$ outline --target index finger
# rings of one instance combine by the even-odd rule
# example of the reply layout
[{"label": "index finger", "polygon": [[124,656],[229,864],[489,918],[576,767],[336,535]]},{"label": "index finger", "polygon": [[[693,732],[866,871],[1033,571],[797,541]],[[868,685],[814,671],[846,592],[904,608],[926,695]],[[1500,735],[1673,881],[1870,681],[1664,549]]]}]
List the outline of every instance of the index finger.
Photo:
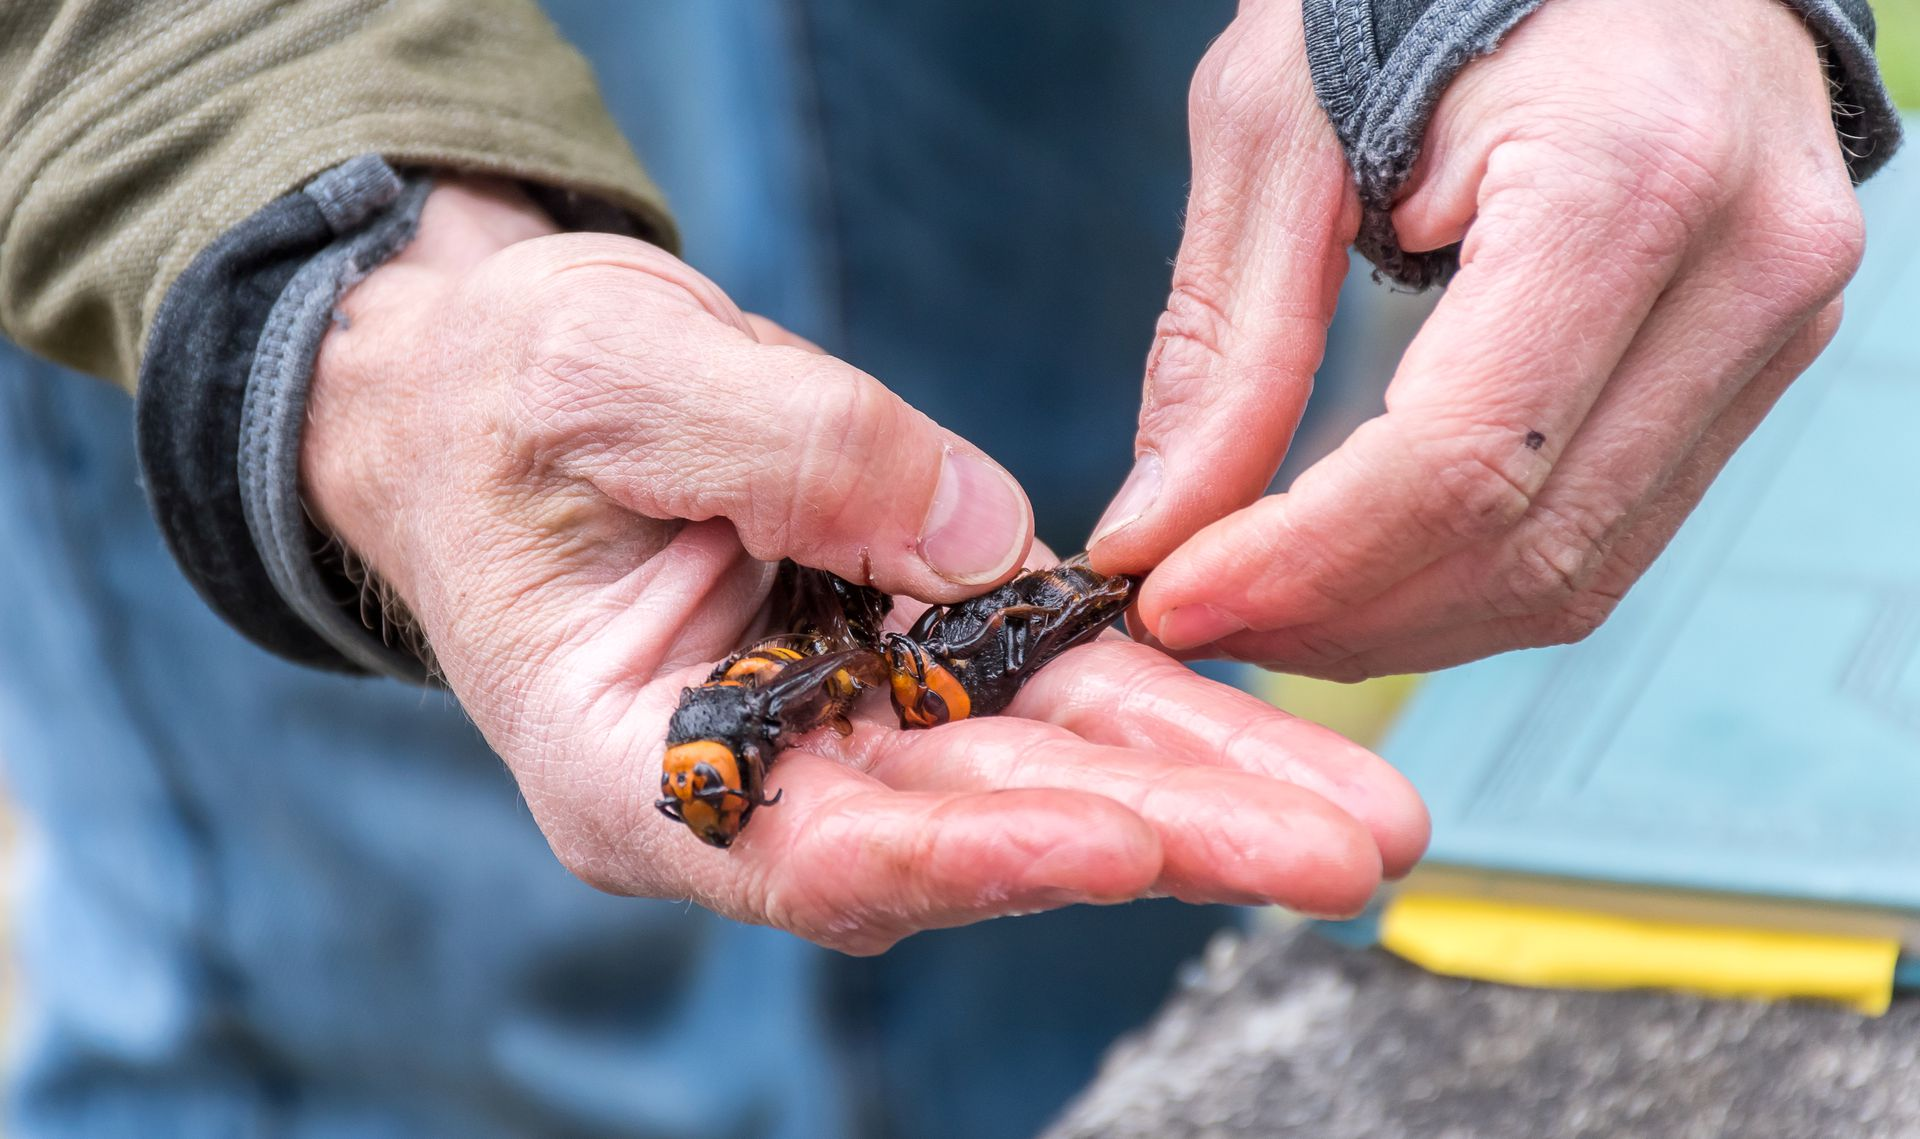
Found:
[{"label": "index finger", "polygon": [[1181,757],[1184,761],[1263,775],[1315,793],[1365,826],[1378,850],[1384,874],[1394,878],[1408,873],[1425,849],[1430,828],[1426,810],[1413,786],[1385,760],[1328,728],[1281,711],[1257,697],[1203,677],[1158,650],[1128,642],[1101,642],[1077,648],[1035,676],[1016,698],[1007,712],[1059,725],[1092,742]]},{"label": "index finger", "polygon": [[1101,572],[1144,572],[1203,525],[1257,499],[1270,483],[1293,436],[1320,361],[1359,211],[1336,137],[1307,80],[1298,4],[1246,7],[1215,42],[1195,74],[1190,100],[1193,178],[1171,291],[1156,330],[1145,373],[1134,468],[1089,539],[1089,555]]},{"label": "index finger", "polygon": [[1560,143],[1520,142],[1497,146],[1488,159],[1459,274],[1403,359],[1387,395],[1387,410],[1304,474],[1286,494],[1271,496],[1204,529],[1157,568],[1142,587],[1141,614],[1168,648],[1190,648],[1244,628],[1273,629],[1326,618],[1363,602],[1449,552],[1504,532],[1522,517],[1683,258],[1690,229],[1701,214],[1701,194],[1664,185],[1658,177]]}]

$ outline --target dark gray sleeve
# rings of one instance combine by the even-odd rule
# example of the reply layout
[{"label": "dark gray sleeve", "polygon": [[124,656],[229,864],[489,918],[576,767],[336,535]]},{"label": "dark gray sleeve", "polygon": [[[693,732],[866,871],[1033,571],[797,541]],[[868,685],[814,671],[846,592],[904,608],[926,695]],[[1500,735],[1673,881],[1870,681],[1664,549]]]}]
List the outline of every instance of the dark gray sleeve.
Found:
[{"label": "dark gray sleeve", "polygon": [[[1446,281],[1458,265],[1458,247],[1413,254],[1399,249],[1389,212],[1420,151],[1426,126],[1447,84],[1470,61],[1493,50],[1508,31],[1546,0],[1303,0],[1309,61],[1319,101],[1330,117],[1354,172],[1364,212],[1355,246],[1376,266],[1380,276],[1418,289]],[[1834,86],[1833,117],[1855,183],[1874,173],[1892,154],[1900,140],[1900,120],[1879,75],[1872,51],[1875,24],[1867,0],[1787,0],[1804,18],[1820,46]]]}]

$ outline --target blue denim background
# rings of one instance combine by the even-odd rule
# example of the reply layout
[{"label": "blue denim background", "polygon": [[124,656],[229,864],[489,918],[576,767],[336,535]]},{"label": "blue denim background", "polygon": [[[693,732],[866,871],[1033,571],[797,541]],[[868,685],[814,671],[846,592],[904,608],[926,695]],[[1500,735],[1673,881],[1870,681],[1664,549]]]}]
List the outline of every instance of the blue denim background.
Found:
[{"label": "blue denim background", "polygon": [[[1101,1047],[1156,1006],[1177,965],[1232,915],[1166,903],[1077,911],[918,937],[880,960],[851,961],[681,905],[607,898],[570,879],[554,862],[498,762],[442,695],[309,673],[263,656],[214,621],[167,562],[137,486],[126,397],[8,350],[0,356],[0,751],[21,816],[12,919],[20,963],[9,1126],[13,1135],[1015,1136],[1032,1132],[1091,1071]],[[840,352],[1000,458],[1032,489],[1044,537],[1075,548],[1126,470],[1139,372],[1177,239],[1186,172],[1184,98],[1190,66],[1229,16],[1228,4],[739,2],[611,4],[556,3],[555,18],[594,60],[614,110],[673,199],[693,261],[741,301]]]}]

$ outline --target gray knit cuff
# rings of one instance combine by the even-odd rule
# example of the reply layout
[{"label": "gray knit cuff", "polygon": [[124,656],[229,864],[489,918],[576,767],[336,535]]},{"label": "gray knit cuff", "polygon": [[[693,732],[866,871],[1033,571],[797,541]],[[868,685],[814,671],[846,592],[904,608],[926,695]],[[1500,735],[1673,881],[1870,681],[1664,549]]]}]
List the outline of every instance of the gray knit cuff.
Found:
[{"label": "gray knit cuff", "polygon": [[241,502],[249,532],[274,588],[293,611],[343,657],[365,671],[423,684],[430,678],[421,658],[404,645],[388,644],[389,623],[380,614],[368,619],[360,593],[366,586],[339,573],[323,573],[315,558],[327,544],[308,519],[299,489],[299,458],[313,369],[321,341],[336,319],[335,306],[347,290],[402,249],[413,237],[432,180],[422,175],[404,179],[378,156],[362,156],[318,176],[304,190],[337,236],[334,243],[305,263],[279,295],[262,331],[245,391],[238,454]]},{"label": "gray knit cuff", "polygon": [[[1418,157],[1433,110],[1450,81],[1468,62],[1495,49],[1504,35],[1545,0],[1302,0],[1309,58],[1317,96],[1332,122],[1354,173],[1363,210],[1355,247],[1376,266],[1378,276],[1418,289],[1445,282],[1458,267],[1458,246],[1412,254],[1400,249],[1389,212]],[[1890,157],[1900,140],[1900,119],[1880,78],[1872,52],[1874,21],[1865,0],[1787,0],[1801,13],[1821,46],[1834,84],[1834,119],[1854,182],[1869,176]]]}]

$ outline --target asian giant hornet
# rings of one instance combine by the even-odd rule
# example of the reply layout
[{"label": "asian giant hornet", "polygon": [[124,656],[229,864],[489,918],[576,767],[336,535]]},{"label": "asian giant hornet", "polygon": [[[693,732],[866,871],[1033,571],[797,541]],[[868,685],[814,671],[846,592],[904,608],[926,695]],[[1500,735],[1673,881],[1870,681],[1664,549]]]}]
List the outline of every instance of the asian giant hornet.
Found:
[{"label": "asian giant hornet", "polygon": [[972,716],[992,715],[1004,710],[1031,675],[1065,650],[1093,639],[1120,617],[1130,603],[1138,583],[1134,577],[1102,575],[1090,569],[1082,554],[1052,569],[1027,571],[992,592],[946,607],[929,608],[907,634],[886,633],[882,640],[893,702],[905,729],[926,728]]},{"label": "asian giant hornet", "polygon": [[775,612],[800,631],[762,640],[723,661],[700,687],[685,689],[669,726],[659,809],[714,846],[729,847],[755,809],[779,801],[763,791],[768,767],[788,738],[830,724],[843,734],[852,730],[846,716],[859,692],[887,680],[903,729],[923,728],[1002,711],[1032,674],[1067,649],[1095,638],[1126,610],[1138,579],[1094,573],[1081,556],[1048,570],[1032,570],[977,598],[928,610],[907,634],[880,631],[892,598],[829,573],[784,562],[777,580]]},{"label": "asian giant hornet", "polygon": [[886,594],[784,561],[776,580],[774,609],[795,632],[764,639],[721,662],[702,685],[684,690],[669,725],[658,809],[713,846],[729,847],[756,808],[779,801],[765,796],[767,768],[788,739],[829,723],[844,735],[852,730],[845,716],[861,689],[876,686],[885,675],[885,663],[875,647],[892,600]]}]

